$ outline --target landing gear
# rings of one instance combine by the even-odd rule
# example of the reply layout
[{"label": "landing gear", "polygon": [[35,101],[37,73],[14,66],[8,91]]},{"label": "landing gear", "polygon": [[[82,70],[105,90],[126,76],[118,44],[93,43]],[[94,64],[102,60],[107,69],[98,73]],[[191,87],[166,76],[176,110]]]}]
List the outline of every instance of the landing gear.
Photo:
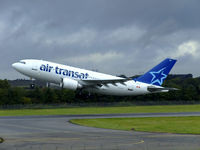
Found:
[{"label": "landing gear", "polygon": [[76,95],[82,95],[83,88],[80,88],[76,90]]},{"label": "landing gear", "polygon": [[87,94],[87,98],[91,98],[91,94],[90,92]]},{"label": "landing gear", "polygon": [[76,90],[75,98],[84,99],[86,99],[91,98],[91,94],[89,91],[89,93],[85,91],[84,92],[84,88],[79,88],[81,89]]},{"label": "landing gear", "polygon": [[35,84],[32,84],[31,82],[30,87],[32,89],[36,88],[35,87]]},{"label": "landing gear", "polygon": [[81,89],[77,89],[75,93],[75,98],[82,98],[83,94],[82,92],[83,88],[79,88]]},{"label": "landing gear", "polygon": [[47,88],[50,88],[50,83],[47,82],[46,85]]},{"label": "landing gear", "polygon": [[34,89],[35,87],[34,81],[31,77],[30,79],[31,80],[30,89]]}]

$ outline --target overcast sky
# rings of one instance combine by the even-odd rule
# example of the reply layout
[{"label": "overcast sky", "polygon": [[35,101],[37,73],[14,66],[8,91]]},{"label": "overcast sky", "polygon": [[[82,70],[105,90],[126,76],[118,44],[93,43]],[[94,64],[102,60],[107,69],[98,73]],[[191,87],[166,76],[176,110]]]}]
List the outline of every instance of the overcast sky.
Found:
[{"label": "overcast sky", "polygon": [[24,78],[24,76],[12,69],[11,64],[21,59],[29,58],[42,59],[83,68],[88,69],[96,69],[100,72],[116,75],[124,74],[128,76],[144,73],[161,61],[167,57],[174,58],[178,60],[171,73],[192,73],[195,77],[200,76],[200,0],[31,0],[0,0],[0,79],[9,79]]}]

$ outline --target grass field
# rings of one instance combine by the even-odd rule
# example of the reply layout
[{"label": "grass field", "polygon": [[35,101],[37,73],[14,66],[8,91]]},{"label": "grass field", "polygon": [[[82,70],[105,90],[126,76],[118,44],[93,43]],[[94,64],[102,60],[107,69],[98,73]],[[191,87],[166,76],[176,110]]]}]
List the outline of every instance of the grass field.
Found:
[{"label": "grass field", "polygon": [[125,130],[129,130],[133,129],[136,131],[156,132],[178,133],[191,134],[200,134],[200,117],[152,117],[150,118],[116,118],[96,119],[77,119],[71,120],[71,122],[76,124],[93,127],[104,128],[110,129]]},{"label": "grass field", "polygon": [[57,115],[82,114],[103,114],[122,113],[147,113],[174,112],[200,112],[200,105],[163,105],[161,106],[137,106],[117,107],[85,107],[69,108],[65,108],[45,109],[29,109],[9,110],[0,110],[0,116],[15,116],[34,115]]}]

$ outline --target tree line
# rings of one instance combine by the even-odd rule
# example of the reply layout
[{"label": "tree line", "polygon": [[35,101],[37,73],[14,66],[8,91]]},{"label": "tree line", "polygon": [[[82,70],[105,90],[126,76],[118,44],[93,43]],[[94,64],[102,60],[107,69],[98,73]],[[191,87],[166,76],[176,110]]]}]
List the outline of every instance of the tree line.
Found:
[{"label": "tree line", "polygon": [[163,86],[168,87],[173,87],[179,89],[178,91],[171,91],[167,93],[158,93],[146,95],[136,96],[126,96],[122,97],[112,96],[108,96],[97,94],[93,94],[90,96],[88,96],[88,93],[84,93],[80,96],[77,96],[75,91],[73,91],[66,89],[55,89],[44,87],[37,86],[33,89],[27,89],[23,87],[15,87],[11,86],[7,80],[0,80],[0,105],[4,105],[27,104],[50,104],[61,103],[59,104],[66,103],[94,103],[109,102],[107,103],[114,102],[128,102],[139,101],[143,102],[148,101],[200,101],[200,78],[193,78],[191,75],[185,78],[181,76],[174,76],[176,77],[169,76],[165,81]]}]

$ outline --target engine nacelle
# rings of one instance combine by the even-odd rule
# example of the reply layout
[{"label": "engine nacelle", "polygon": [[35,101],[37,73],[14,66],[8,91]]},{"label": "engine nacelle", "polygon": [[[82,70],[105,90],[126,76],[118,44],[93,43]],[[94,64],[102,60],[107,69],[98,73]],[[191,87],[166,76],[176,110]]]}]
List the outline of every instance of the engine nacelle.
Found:
[{"label": "engine nacelle", "polygon": [[82,87],[78,82],[78,81],[71,79],[67,78],[63,78],[65,79],[62,79],[61,86],[63,88],[65,88],[73,90],[77,90],[77,89]]}]

